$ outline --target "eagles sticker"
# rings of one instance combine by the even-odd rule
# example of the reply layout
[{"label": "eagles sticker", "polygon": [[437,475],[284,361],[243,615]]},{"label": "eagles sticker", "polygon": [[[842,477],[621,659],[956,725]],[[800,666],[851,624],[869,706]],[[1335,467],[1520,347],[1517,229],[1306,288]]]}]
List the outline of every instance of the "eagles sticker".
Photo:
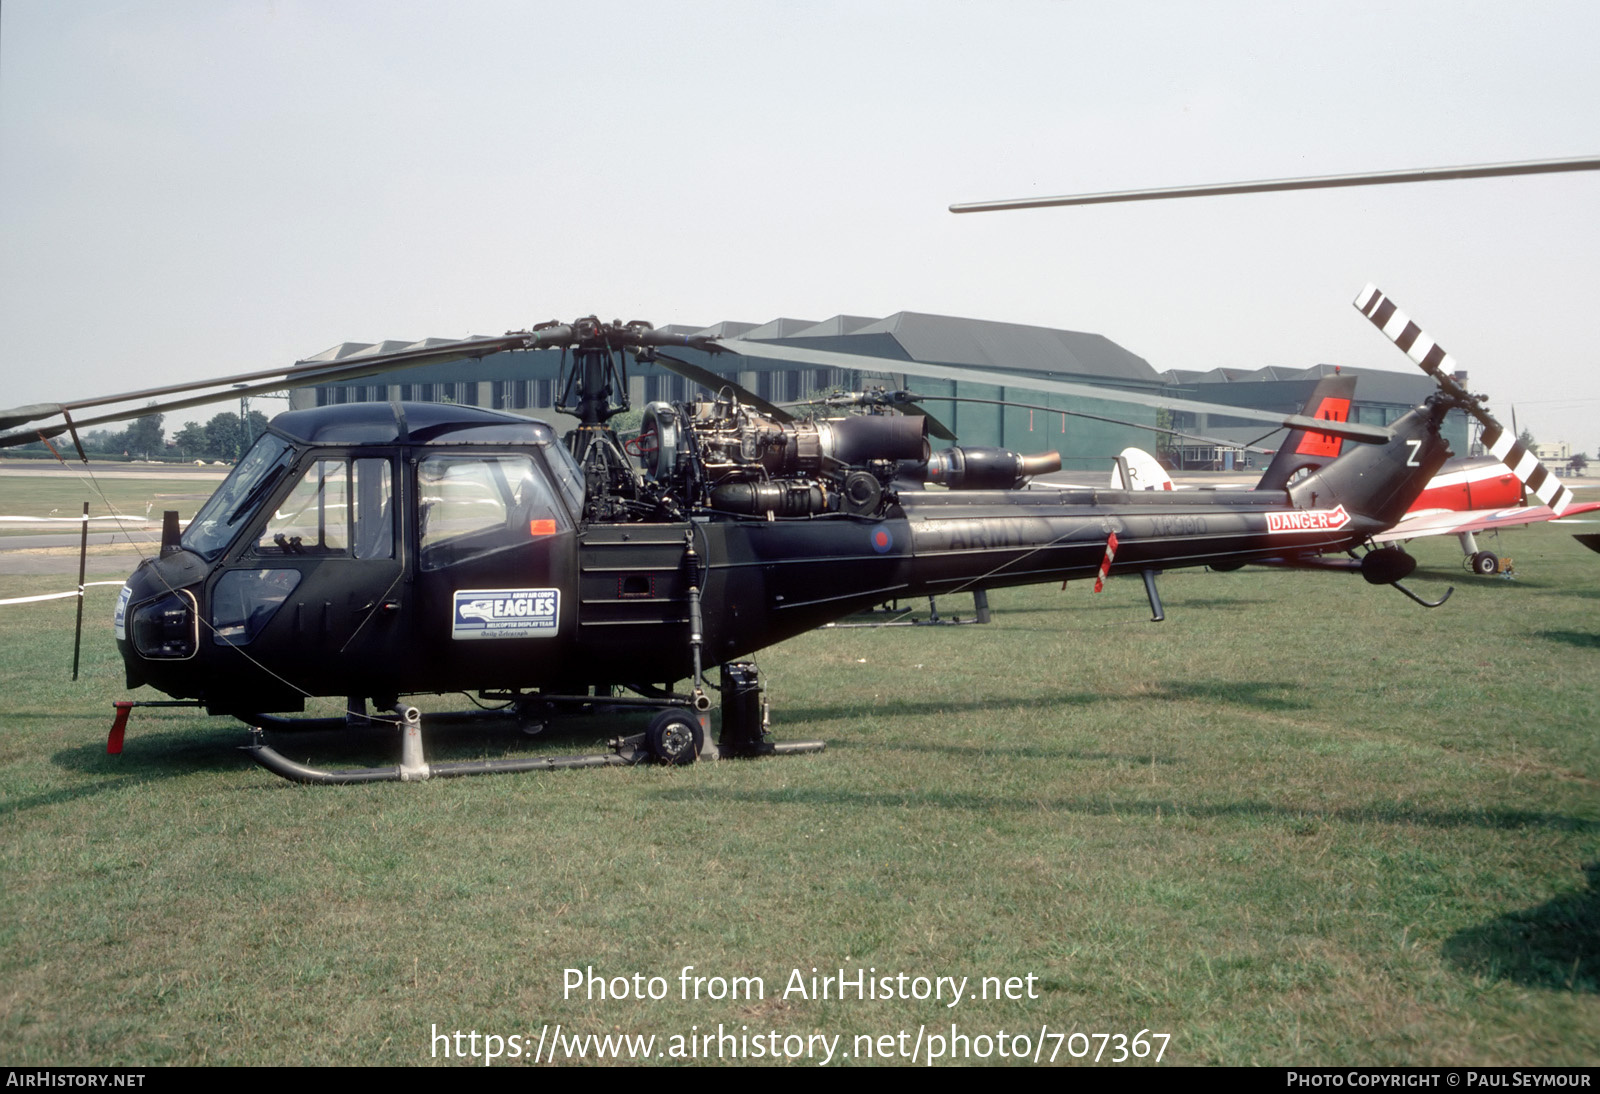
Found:
[{"label": "eagles sticker", "polygon": [[503,589],[499,590],[459,590],[454,593],[453,604],[452,639],[457,640],[511,639],[552,637],[558,633],[559,589]]}]

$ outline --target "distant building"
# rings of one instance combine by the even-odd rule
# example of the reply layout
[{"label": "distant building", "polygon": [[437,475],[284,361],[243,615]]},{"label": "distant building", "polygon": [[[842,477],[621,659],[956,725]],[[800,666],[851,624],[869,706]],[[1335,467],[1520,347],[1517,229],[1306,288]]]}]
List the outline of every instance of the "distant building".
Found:
[{"label": "distant building", "polygon": [[[779,317],[766,323],[724,322],[712,327],[669,326],[673,333],[748,340],[878,358],[859,369],[824,368],[769,359],[740,358],[678,348],[671,353],[779,404],[833,391],[878,386],[908,389],[928,397],[922,406],[956,433],[963,444],[1004,446],[1028,453],[1054,449],[1062,453],[1065,469],[1104,470],[1109,458],[1125,447],[1162,448],[1193,467],[1233,461],[1225,446],[1159,440],[1154,427],[1168,425],[1243,444],[1271,431],[1269,425],[1213,416],[1168,413],[1112,400],[1082,399],[994,382],[986,373],[1068,382],[1134,393],[1176,396],[1279,413],[1298,412],[1327,365],[1303,369],[1220,370],[1158,373],[1147,361],[1099,334],[903,311],[883,318],[841,315],[820,322]],[[553,411],[562,353],[554,350],[512,352],[292,391],[291,408],[391,399],[448,402],[530,413],[565,430],[573,420]],[[1378,425],[1393,421],[1433,390],[1426,376],[1361,369],[1352,419]],[[628,399],[634,410],[653,400],[682,401],[705,389],[659,366],[630,363]],[[386,353],[446,341],[428,338],[422,342],[343,343],[302,362],[323,365],[361,354]],[[961,379],[932,379],[896,372],[882,358],[962,369]],[[1062,409],[1118,419],[1125,424],[1068,416]],[[1463,421],[1452,444],[1464,452],[1467,432]],[[1032,407],[954,401],[958,398],[1028,404]]]},{"label": "distant building", "polygon": [[[1408,373],[1320,364],[1306,368],[1267,367],[1256,369],[1170,370],[1162,374],[1170,385],[1166,393],[1200,401],[1283,413],[1300,412],[1318,380],[1330,374],[1341,373],[1358,378],[1349,421],[1382,427],[1394,423],[1434,391],[1434,382],[1420,372]],[[1264,442],[1260,438],[1270,427],[1254,421],[1217,415],[1179,413],[1173,418],[1173,427],[1222,440],[1271,448],[1284,436],[1278,432]],[[1203,467],[1226,458],[1226,446],[1181,439],[1173,443],[1185,467]],[[1446,419],[1443,435],[1458,456],[1469,453],[1468,423],[1464,413],[1455,410]]]}]

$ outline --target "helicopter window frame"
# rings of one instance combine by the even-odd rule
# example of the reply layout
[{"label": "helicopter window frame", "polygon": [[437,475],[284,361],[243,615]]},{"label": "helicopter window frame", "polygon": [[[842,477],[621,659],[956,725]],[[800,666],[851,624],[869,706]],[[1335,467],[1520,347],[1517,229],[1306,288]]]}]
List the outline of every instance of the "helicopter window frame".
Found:
[{"label": "helicopter window frame", "polygon": [[395,495],[393,462],[388,456],[339,453],[321,454],[308,461],[289,491],[283,495],[255,536],[251,554],[255,557],[276,559],[350,557],[360,560],[389,560],[395,557]]},{"label": "helicopter window frame", "polygon": [[343,555],[349,552],[350,490],[348,461],[342,458],[318,457],[311,460],[268,517],[257,538],[256,551],[257,555]]},{"label": "helicopter window frame", "polygon": [[192,518],[180,538],[181,546],[208,562],[215,560],[235,538],[238,528],[251,517],[292,462],[295,448],[289,441],[270,432],[263,433],[222,484]]},{"label": "helicopter window frame", "polygon": [[393,462],[383,457],[358,456],[352,459],[351,509],[353,554],[357,560],[395,558],[395,498]]},{"label": "helicopter window frame", "polygon": [[211,599],[211,628],[213,644],[219,646],[241,646],[249,644],[259,635],[298,586],[304,574],[296,568],[271,568],[267,569],[232,569],[225,572],[215,585]]},{"label": "helicopter window frame", "polygon": [[573,521],[553,480],[560,481],[544,461],[525,450],[509,452],[453,451],[430,453],[416,462],[416,513],[418,570],[434,572],[532,543],[546,536],[569,530]]},{"label": "helicopter window frame", "polygon": [[585,474],[573,455],[565,446],[556,442],[547,442],[540,445],[539,449],[552,479],[565,497],[569,512],[575,516],[582,514],[587,491]]}]

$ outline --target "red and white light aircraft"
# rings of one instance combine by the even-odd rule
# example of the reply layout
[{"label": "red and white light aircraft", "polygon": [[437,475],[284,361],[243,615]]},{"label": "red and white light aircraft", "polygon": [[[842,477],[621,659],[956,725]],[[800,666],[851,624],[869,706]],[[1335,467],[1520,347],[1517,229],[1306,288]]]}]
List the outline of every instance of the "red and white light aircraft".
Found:
[{"label": "red and white light aircraft", "polygon": [[1502,564],[1494,553],[1479,549],[1474,534],[1485,530],[1520,526],[1573,517],[1581,513],[1600,509],[1600,502],[1568,502],[1559,513],[1548,504],[1527,505],[1522,484],[1502,460],[1492,455],[1451,460],[1436,474],[1403,519],[1388,531],[1374,538],[1384,543],[1436,535],[1457,535],[1467,566],[1475,573],[1489,575],[1499,572]]}]

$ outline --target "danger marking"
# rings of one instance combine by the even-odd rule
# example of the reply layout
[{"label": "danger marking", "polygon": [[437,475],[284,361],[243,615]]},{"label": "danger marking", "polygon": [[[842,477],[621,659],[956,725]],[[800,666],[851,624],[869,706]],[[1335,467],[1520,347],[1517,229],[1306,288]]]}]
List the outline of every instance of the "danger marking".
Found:
[{"label": "danger marking", "polygon": [[1332,510],[1311,510],[1267,513],[1268,533],[1288,533],[1337,530],[1350,523],[1351,518],[1341,505]]}]

